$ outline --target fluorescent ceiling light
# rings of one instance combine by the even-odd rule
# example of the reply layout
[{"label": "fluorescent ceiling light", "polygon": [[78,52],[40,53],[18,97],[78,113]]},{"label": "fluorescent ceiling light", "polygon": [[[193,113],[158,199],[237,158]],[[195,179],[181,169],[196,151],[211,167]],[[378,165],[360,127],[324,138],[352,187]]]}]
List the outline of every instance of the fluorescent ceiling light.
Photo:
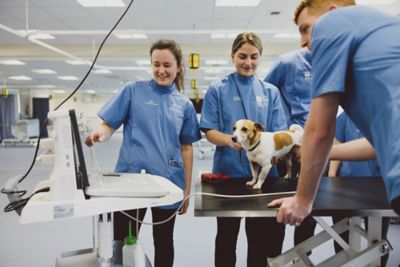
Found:
[{"label": "fluorescent ceiling light", "polygon": [[31,87],[37,88],[48,89],[54,88],[57,86],[53,85],[36,85]]},{"label": "fluorescent ceiling light", "polygon": [[213,33],[215,34],[211,34],[211,38],[214,39],[233,39],[238,35],[235,33]]},{"label": "fluorescent ceiling light", "polygon": [[261,0],[216,0],[215,5],[217,7],[246,7],[258,6]]},{"label": "fluorescent ceiling light", "polygon": [[31,38],[36,39],[54,39],[56,38],[52,35],[47,33],[43,33],[37,32],[39,33],[35,33],[28,36]]},{"label": "fluorescent ceiling light", "polygon": [[31,71],[39,74],[55,74],[56,72],[50,69],[34,69]]},{"label": "fluorescent ceiling light", "polygon": [[208,65],[226,65],[228,64],[228,60],[205,60],[205,64]]},{"label": "fluorescent ceiling light", "polygon": [[65,90],[52,90],[53,93],[57,94],[61,94],[65,93]]},{"label": "fluorescent ceiling light", "polygon": [[204,80],[209,81],[214,81],[219,79],[221,78],[217,77],[206,76],[205,75]]},{"label": "fluorescent ceiling light", "polygon": [[278,33],[274,34],[273,38],[276,39],[299,39],[300,37],[299,33],[291,32],[280,32],[282,33]]},{"label": "fluorescent ceiling light", "polygon": [[58,79],[63,80],[78,80],[78,78],[74,76],[58,76]]},{"label": "fluorescent ceiling light", "polygon": [[146,34],[142,33],[115,33],[114,36],[119,39],[148,39],[148,36]]},{"label": "fluorescent ceiling light", "polygon": [[96,74],[109,74],[113,72],[108,69],[95,69],[91,71]]},{"label": "fluorescent ceiling light", "polygon": [[219,74],[223,72],[223,70],[221,69],[212,68],[208,67],[209,68],[203,68],[205,74]]},{"label": "fluorescent ceiling light", "polygon": [[151,65],[151,60],[149,59],[142,59],[140,60],[136,60],[136,63],[139,65]]},{"label": "fluorescent ceiling light", "polygon": [[95,90],[86,90],[85,92],[89,94],[95,94],[96,93]]},{"label": "fluorescent ceiling light", "polygon": [[17,60],[2,60],[1,62],[0,60],[0,64],[7,65],[25,65],[25,63],[21,61]]},{"label": "fluorescent ceiling light", "polygon": [[86,65],[86,62],[82,60],[65,60],[66,63],[73,65]]},{"label": "fluorescent ceiling light", "polygon": [[356,0],[356,3],[360,5],[388,5],[393,4],[399,1],[397,0]]},{"label": "fluorescent ceiling light", "polygon": [[10,76],[7,78],[14,80],[31,80],[31,78],[26,76]]},{"label": "fluorescent ceiling light", "polygon": [[78,3],[85,7],[125,7],[125,5],[123,1],[121,0],[76,0]]}]

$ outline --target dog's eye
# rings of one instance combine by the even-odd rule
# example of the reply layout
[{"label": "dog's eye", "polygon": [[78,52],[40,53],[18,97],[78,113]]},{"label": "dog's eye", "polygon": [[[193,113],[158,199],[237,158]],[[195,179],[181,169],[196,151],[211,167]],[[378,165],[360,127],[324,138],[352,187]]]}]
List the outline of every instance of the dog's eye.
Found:
[{"label": "dog's eye", "polygon": [[233,131],[236,131],[236,126],[234,126],[233,129]]},{"label": "dog's eye", "polygon": [[248,129],[244,127],[243,126],[242,131],[246,133],[248,130]]}]

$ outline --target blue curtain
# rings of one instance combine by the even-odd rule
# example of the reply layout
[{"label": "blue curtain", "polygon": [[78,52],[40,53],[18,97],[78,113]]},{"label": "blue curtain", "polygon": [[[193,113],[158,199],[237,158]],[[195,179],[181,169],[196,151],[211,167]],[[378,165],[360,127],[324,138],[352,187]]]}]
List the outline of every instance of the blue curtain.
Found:
[{"label": "blue curtain", "polygon": [[12,138],[11,130],[11,126],[16,122],[16,114],[15,99],[15,95],[10,95],[6,96],[0,96],[0,141],[4,140],[2,139]]}]

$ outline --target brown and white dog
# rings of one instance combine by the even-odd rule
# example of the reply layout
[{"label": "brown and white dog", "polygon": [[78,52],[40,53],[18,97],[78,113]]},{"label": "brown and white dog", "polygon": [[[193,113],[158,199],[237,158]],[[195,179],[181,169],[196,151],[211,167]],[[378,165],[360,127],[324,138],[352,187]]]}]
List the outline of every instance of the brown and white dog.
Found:
[{"label": "brown and white dog", "polygon": [[[249,186],[253,186],[254,189],[260,189],[274,162],[278,159],[284,158],[294,147],[299,145],[301,142],[303,134],[303,128],[296,124],[291,125],[288,131],[267,132],[263,132],[263,126],[259,123],[243,119],[235,122],[233,129],[233,133],[232,140],[241,144],[242,147],[246,150],[248,159],[250,163],[253,179],[246,184]],[[288,164],[288,172],[291,177],[290,169],[292,165]],[[261,169],[259,173],[258,172],[259,166]]]}]

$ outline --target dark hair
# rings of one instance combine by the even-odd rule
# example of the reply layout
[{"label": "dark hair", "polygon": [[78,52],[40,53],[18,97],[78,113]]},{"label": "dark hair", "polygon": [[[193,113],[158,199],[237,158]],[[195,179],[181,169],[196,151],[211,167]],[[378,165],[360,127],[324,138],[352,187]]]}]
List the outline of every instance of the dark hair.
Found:
[{"label": "dark hair", "polygon": [[174,56],[176,58],[177,64],[180,70],[177,74],[175,79],[174,82],[179,91],[183,92],[184,88],[184,69],[182,51],[180,45],[176,42],[172,40],[170,40],[162,39],[152,44],[150,51],[150,55],[151,57],[153,51],[156,50],[161,50],[168,49]]},{"label": "dark hair", "polygon": [[239,34],[235,39],[232,46],[232,51],[231,51],[233,54],[237,52],[245,43],[248,43],[255,47],[259,50],[260,54],[262,54],[263,50],[263,45],[261,40],[258,36],[258,35],[253,32],[246,32]]}]

